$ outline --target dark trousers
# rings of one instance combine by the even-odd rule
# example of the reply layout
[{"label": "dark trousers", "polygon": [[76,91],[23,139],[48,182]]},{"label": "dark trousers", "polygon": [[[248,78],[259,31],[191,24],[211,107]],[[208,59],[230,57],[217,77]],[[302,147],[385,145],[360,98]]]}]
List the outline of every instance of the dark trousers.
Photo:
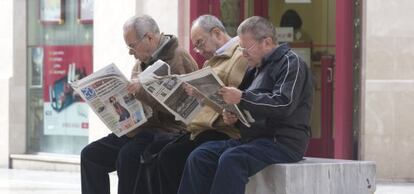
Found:
[{"label": "dark trousers", "polygon": [[[140,173],[137,179],[137,186],[135,194],[147,193],[150,194],[176,194],[179,186],[185,163],[189,154],[197,147],[205,142],[215,140],[222,140],[230,138],[226,134],[212,130],[206,130],[198,135],[194,140],[190,140],[190,133],[185,134],[168,143],[160,141],[155,142],[148,146],[146,151],[150,150],[153,152],[160,150],[156,158],[152,164],[145,164],[141,166]],[[151,191],[148,190],[147,186],[151,187]],[[161,149],[163,142],[165,146]],[[147,180],[151,181],[149,184]]]},{"label": "dark trousers", "polygon": [[134,194],[159,194],[160,190],[158,180],[158,171],[156,163],[160,150],[172,140],[162,140],[160,141],[156,141],[150,144],[145,150],[142,156],[140,167],[135,182]]},{"label": "dark trousers", "polygon": [[203,144],[191,153],[186,163],[178,194],[244,194],[246,185],[249,177],[271,164],[278,163],[297,162],[303,157],[299,154],[296,154],[286,147],[278,142],[274,142],[272,138],[260,138],[247,142],[243,142],[239,140],[216,141]]},{"label": "dark trousers", "polygon": [[149,131],[142,131],[133,138],[129,138],[125,136],[119,138],[115,135],[111,134],[92,143],[86,146],[81,153],[81,178],[82,194],[110,194],[110,186],[108,173],[116,170],[118,175],[118,193],[123,194],[133,193],[133,190],[138,170],[140,166],[140,157],[147,145],[154,141],[164,138],[164,135],[157,134]]}]

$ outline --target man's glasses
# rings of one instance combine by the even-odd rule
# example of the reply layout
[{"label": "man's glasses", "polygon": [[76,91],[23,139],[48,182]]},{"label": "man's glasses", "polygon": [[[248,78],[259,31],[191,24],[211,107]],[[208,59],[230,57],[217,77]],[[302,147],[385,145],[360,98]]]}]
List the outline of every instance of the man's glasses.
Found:
[{"label": "man's glasses", "polygon": [[138,45],[144,40],[147,35],[148,34],[144,34],[144,36],[142,38],[135,41],[134,42],[127,45],[127,49],[130,50],[136,51],[136,49],[135,49],[137,46]]},{"label": "man's glasses", "polygon": [[255,42],[255,43],[251,45],[251,46],[247,48],[239,46],[238,49],[239,50],[244,53],[247,53],[248,54],[250,50],[254,48],[256,46],[257,42]]},{"label": "man's glasses", "polygon": [[206,39],[200,39],[196,42],[194,46],[193,51],[197,53],[200,53],[203,48],[204,50],[206,42],[210,39],[212,35],[211,36],[211,32],[217,27],[214,27],[210,29],[208,33],[209,34]]},{"label": "man's glasses", "polygon": [[201,40],[197,41],[193,49],[194,52],[199,53],[200,53],[203,48],[204,48],[206,41],[207,40],[199,39]]}]

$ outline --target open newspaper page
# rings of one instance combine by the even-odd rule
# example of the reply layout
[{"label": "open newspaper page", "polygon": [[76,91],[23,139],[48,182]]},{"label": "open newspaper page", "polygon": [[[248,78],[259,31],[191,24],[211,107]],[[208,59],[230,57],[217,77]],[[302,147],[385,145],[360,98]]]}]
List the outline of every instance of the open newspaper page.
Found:
[{"label": "open newspaper page", "polygon": [[71,85],[74,89],[88,104],[92,109],[112,132],[119,137],[131,131],[146,122],[148,118],[152,116],[152,111],[150,107],[144,105],[131,94],[127,90],[128,81],[118,68],[114,64],[110,64],[102,69],[78,81],[71,83]]},{"label": "open newspaper page", "polygon": [[225,110],[236,114],[240,121],[246,126],[250,127],[249,122],[253,121],[248,117],[239,109],[237,105],[232,105],[225,103],[225,102],[219,92],[220,89],[225,86],[224,84],[214,71],[210,67],[206,67],[202,69],[182,76],[181,80],[191,85],[198,90],[198,92],[204,96],[207,101],[211,102],[208,104],[214,104],[212,108],[216,109],[218,108],[221,110],[225,109]]},{"label": "open newspaper page", "polygon": [[170,112],[175,115],[176,119],[188,124],[200,110],[201,110],[202,106],[198,100],[194,97],[189,95],[185,92],[184,85],[185,84],[178,75],[171,75],[170,66],[162,60],[157,60],[154,64],[150,66],[141,73],[140,72],[139,78],[143,88],[150,94],[159,102]]},{"label": "open newspaper page", "polygon": [[171,75],[169,65],[159,59],[158,61],[141,73],[139,77],[144,89],[148,92],[163,105],[169,111],[176,116],[176,119],[188,124],[198,113],[202,107],[201,100],[187,94],[184,88],[184,84],[187,83],[191,85],[209,102],[208,105],[212,105],[214,109],[221,111],[224,109],[237,115],[240,121],[247,126],[250,126],[249,121],[236,105],[230,105],[225,103],[222,96],[217,93],[224,85],[220,79],[210,67],[207,67],[191,73],[183,75]]}]

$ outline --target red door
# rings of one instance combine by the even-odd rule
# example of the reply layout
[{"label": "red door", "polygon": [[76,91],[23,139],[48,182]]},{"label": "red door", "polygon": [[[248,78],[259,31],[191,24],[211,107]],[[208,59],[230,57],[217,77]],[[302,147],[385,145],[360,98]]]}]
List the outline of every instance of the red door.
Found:
[{"label": "red door", "polygon": [[[234,0],[230,1],[216,0],[190,0],[190,23],[198,17],[202,15],[207,14],[213,15],[219,18],[223,21],[225,27],[227,22],[235,23],[237,27],[245,18],[246,9],[244,0]],[[268,4],[268,0],[255,0],[253,3],[253,14],[260,16],[267,17]],[[191,48],[190,52],[199,65],[200,67],[205,60],[198,54],[193,51],[194,45],[192,45],[190,40],[190,48]],[[225,17],[229,15],[231,17]],[[236,35],[230,33],[230,35]],[[225,21],[222,20],[225,19]]]},{"label": "red door", "polygon": [[[220,1],[218,0],[191,0],[190,3],[190,24],[198,17],[202,15],[207,14],[213,15],[219,18],[220,18]],[[194,46],[190,40],[190,53],[196,61],[199,67],[201,67],[205,60],[204,58],[193,50]]]},{"label": "red door", "polygon": [[[321,102],[316,104],[320,105],[320,113],[319,117],[321,125],[320,124],[321,130],[320,135],[317,137],[313,136],[310,141],[310,142],[306,156],[320,157],[331,158],[333,157],[333,122],[333,79],[334,61],[334,57],[331,55],[321,56],[320,65],[320,79],[315,81],[320,83],[315,84],[320,86],[320,99],[315,99]],[[315,105],[314,103],[314,108],[316,108]]]},{"label": "red door", "polygon": [[[321,103],[319,104],[320,112],[316,116],[320,121],[318,135],[312,137],[306,156],[333,158],[341,158],[352,159],[352,62],[352,32],[353,28],[352,21],[352,1],[344,0],[336,0],[336,21],[335,31],[336,41],[331,45],[327,44],[326,47],[334,47],[335,51],[334,56],[328,55],[323,55],[320,59],[320,69],[318,69],[320,76],[316,81],[320,83],[320,96],[318,99]],[[190,21],[192,21],[202,14],[211,14],[221,18],[222,3],[226,0],[191,0],[190,5]],[[247,17],[250,15],[257,15],[269,18],[269,0],[255,0],[253,3],[246,6],[243,0],[240,0],[238,4],[235,8],[239,10],[239,24],[245,17],[245,12]],[[191,50],[192,54],[200,65],[205,60]],[[322,47],[325,45],[312,45],[312,47]],[[192,44],[189,48],[193,48]]]}]

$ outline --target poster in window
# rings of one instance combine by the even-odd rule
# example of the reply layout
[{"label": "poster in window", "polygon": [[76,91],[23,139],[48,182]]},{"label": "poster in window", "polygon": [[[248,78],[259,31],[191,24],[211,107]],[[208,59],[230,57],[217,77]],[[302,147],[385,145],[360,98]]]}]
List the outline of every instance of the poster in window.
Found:
[{"label": "poster in window", "polygon": [[81,79],[92,72],[92,46],[88,45],[61,45],[49,46],[44,46],[43,89],[44,111],[44,135],[60,135],[83,136],[88,136],[89,120],[89,107],[72,88],[69,83]]},{"label": "poster in window", "polygon": [[79,23],[86,24],[91,24],[93,23],[94,7],[94,0],[78,0],[78,19]]},{"label": "poster in window", "polygon": [[40,2],[40,21],[44,24],[63,24],[64,20],[64,0],[39,0]]},{"label": "poster in window", "polygon": [[43,61],[44,55],[43,51],[43,47],[32,47],[31,50],[31,70],[30,68],[31,74],[31,86],[34,87],[41,87],[42,85],[42,77]]}]

